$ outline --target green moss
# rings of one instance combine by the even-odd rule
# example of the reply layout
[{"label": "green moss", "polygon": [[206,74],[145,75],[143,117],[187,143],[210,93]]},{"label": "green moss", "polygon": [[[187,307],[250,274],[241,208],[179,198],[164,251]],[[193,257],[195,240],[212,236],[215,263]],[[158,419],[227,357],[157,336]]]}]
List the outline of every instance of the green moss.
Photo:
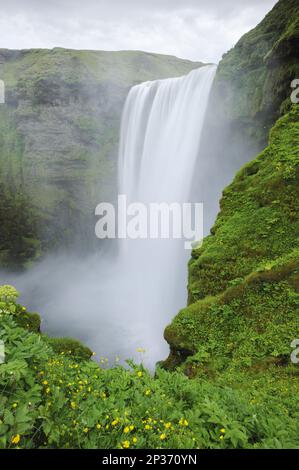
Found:
[{"label": "green moss", "polygon": [[232,184],[224,190],[220,205],[221,209],[212,231],[213,235],[208,236],[200,249],[193,251],[189,266],[190,270],[189,285],[189,302],[221,292],[236,278],[242,278],[258,267],[263,262],[274,259],[287,252],[298,244],[298,216],[297,212],[298,188],[298,165],[299,159],[297,150],[299,142],[298,107],[293,107],[292,111],[278,122],[271,132],[269,147],[255,160],[244,166],[238,173]]},{"label": "green moss", "polygon": [[65,337],[63,338],[53,338],[43,335],[44,340],[50,345],[54,352],[60,354],[64,354],[69,355],[73,357],[78,360],[88,360],[94,354],[89,348],[85,346],[79,341],[72,338]]},{"label": "green moss", "polygon": [[40,316],[36,313],[32,313],[27,311],[21,310],[17,316],[16,314],[15,320],[17,325],[31,332],[38,333],[40,332],[41,321]]}]

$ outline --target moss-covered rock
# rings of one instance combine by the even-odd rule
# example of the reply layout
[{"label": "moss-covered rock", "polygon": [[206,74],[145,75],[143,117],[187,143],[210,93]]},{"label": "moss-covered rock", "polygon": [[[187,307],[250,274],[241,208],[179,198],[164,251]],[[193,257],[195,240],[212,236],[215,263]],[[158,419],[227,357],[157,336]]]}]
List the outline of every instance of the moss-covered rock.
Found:
[{"label": "moss-covered rock", "polygon": [[93,353],[88,347],[84,345],[79,341],[75,339],[66,337],[62,338],[54,338],[43,335],[44,340],[49,344],[55,353],[61,354],[65,354],[73,357],[78,360],[86,360],[90,359]]},{"label": "moss-covered rock", "polygon": [[276,357],[279,363],[290,362],[290,342],[299,335],[299,283],[298,279],[299,259],[298,253],[299,243],[298,191],[299,165],[298,147],[299,143],[299,109],[294,105],[290,112],[278,121],[271,131],[269,145],[254,161],[246,165],[239,171],[232,184],[224,190],[220,212],[210,235],[204,241],[202,247],[193,251],[189,266],[189,306],[181,311],[164,332],[172,350],[165,366],[177,365],[191,355],[201,358],[201,362],[215,370],[235,366],[250,366]]},{"label": "moss-covered rock", "polygon": [[290,108],[291,81],[299,76],[298,52],[299,46],[299,5],[297,0],[280,0],[258,26],[243,36],[238,42],[235,47],[225,54],[219,65],[215,82],[215,98],[218,111],[222,116],[230,119],[235,131],[238,129],[243,138],[250,139],[253,144],[261,148],[267,144],[269,130],[277,119]]},{"label": "moss-covered rock", "polygon": [[[230,51],[225,54],[219,64],[210,96],[208,108],[201,139],[202,151],[205,160],[204,173],[202,159],[199,159],[198,166],[194,179],[194,188],[195,200],[204,202],[204,227],[206,235],[214,223],[219,207],[219,201],[223,188],[231,182],[237,170],[250,161],[268,145],[269,131],[278,118],[289,111],[291,103],[290,97],[292,92],[291,82],[299,77],[298,54],[299,45],[298,41],[299,7],[297,0],[280,0],[259,25],[244,35]],[[249,171],[255,171],[252,167]]]},{"label": "moss-covered rock", "polygon": [[29,331],[36,333],[40,333],[41,321],[40,315],[38,313],[26,311],[28,310],[20,306],[20,310],[16,312],[18,313],[15,317],[16,324],[21,327]]}]

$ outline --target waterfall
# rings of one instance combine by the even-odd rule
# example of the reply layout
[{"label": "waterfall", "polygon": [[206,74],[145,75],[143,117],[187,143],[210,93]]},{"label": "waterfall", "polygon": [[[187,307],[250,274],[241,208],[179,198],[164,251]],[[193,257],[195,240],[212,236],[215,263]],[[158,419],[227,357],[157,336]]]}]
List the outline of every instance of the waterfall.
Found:
[{"label": "waterfall", "polygon": [[[147,204],[153,202],[184,203],[189,200],[194,168],[199,155],[200,138],[208,101],[209,94],[216,70],[216,66],[206,66],[190,72],[187,76],[143,83],[132,88],[129,93],[125,105],[122,118],[119,157],[119,193],[127,196],[128,203],[137,201]],[[123,240],[121,244],[118,264],[123,284],[127,290],[124,297],[124,314],[129,326],[127,336],[135,337],[139,344],[147,350],[151,364],[167,355],[167,346],[163,341],[163,330],[172,317],[186,304],[187,263],[190,252],[184,250],[182,240]]]},{"label": "waterfall", "polygon": [[[58,254],[47,259],[25,274],[11,280],[19,290],[29,296],[23,300],[29,307],[42,313],[43,330],[58,336],[64,335],[79,338],[96,352],[98,357],[102,355],[109,358],[109,365],[113,364],[116,355],[123,360],[130,358],[140,360],[140,355],[136,353],[136,348],[143,348],[147,351],[142,359],[147,366],[153,368],[155,362],[167,357],[169,347],[163,339],[163,330],[180,309],[186,305],[187,263],[191,252],[183,248],[184,241],[179,239],[124,239],[120,240],[109,240],[109,249],[92,255],[84,260]],[[195,166],[202,168],[202,179],[206,173],[205,155],[199,150],[202,128],[216,66],[205,66],[182,77],[143,83],[132,88],[127,97],[122,118],[119,154],[119,193],[127,196],[128,203],[135,202],[150,203],[154,202],[183,203],[188,202],[191,184]]]}]

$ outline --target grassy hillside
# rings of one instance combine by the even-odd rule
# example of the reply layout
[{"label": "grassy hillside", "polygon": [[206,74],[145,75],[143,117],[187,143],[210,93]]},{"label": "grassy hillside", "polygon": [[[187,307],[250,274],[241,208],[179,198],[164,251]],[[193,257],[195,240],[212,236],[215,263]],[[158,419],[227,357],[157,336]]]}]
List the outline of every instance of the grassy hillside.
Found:
[{"label": "grassy hillside", "polygon": [[[95,241],[94,232],[94,208],[102,200],[112,200],[116,193],[116,174],[120,118],[125,98],[131,85],[144,81],[182,75],[203,64],[161,55],[139,52],[76,51],[56,48],[52,50],[26,50],[20,51],[0,50],[0,77],[6,84],[6,102],[0,106],[0,217],[2,224],[0,239],[0,267],[17,267],[26,266],[47,251],[80,243],[80,251],[88,250]],[[18,207],[22,212],[15,213]]]}]

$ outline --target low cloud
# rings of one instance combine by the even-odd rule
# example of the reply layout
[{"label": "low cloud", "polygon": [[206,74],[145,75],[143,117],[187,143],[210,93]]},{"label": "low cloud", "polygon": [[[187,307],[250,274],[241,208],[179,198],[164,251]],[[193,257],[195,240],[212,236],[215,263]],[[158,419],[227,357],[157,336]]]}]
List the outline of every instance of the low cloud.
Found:
[{"label": "low cloud", "polygon": [[218,62],[224,52],[231,48],[242,35],[256,25],[275,4],[275,0],[196,0],[109,0],[109,2],[101,0],[54,0],[46,2],[35,0],[4,0],[1,4],[1,15],[0,20],[1,38],[0,47],[16,49],[25,48],[51,48],[56,46],[79,49],[114,50],[141,50],[174,55],[179,57],[208,62]]}]

